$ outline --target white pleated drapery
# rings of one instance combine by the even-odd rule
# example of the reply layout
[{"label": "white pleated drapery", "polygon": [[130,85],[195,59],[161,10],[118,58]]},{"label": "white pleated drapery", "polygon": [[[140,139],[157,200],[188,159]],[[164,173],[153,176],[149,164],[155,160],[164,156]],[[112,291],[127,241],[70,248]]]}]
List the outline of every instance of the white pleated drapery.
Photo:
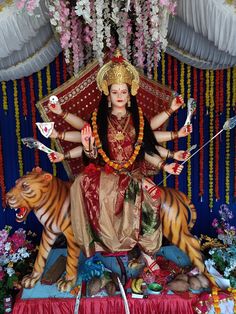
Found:
[{"label": "white pleated drapery", "polygon": [[179,60],[196,67],[206,69],[220,69],[231,67],[236,65],[236,13],[233,6],[226,4],[224,0],[178,0],[177,11],[177,17],[172,18],[169,20],[168,31],[168,44],[167,52],[179,59]]},{"label": "white pleated drapery", "polygon": [[16,7],[14,2],[10,5],[5,7],[0,13],[0,81],[14,80],[31,74],[38,71],[46,66],[55,59],[56,56],[60,53],[61,49],[60,45],[56,39],[52,30],[47,9],[45,6],[44,1],[40,1],[40,6],[36,11],[36,15],[30,15],[26,12],[20,12]]},{"label": "white pleated drapery", "polygon": [[178,0],[177,14],[187,25],[192,27],[194,31],[201,34],[209,40],[213,42],[216,47],[220,50],[222,50],[236,57],[236,13],[234,7],[230,5],[226,4],[226,0]]},{"label": "white pleated drapery", "polygon": [[195,67],[205,69],[222,69],[234,66],[236,65],[236,56],[233,56],[226,52],[218,49],[214,44],[205,37],[199,33],[194,32],[193,28],[186,25],[180,18],[176,17],[170,19],[168,27],[168,43],[167,52],[181,61]]}]

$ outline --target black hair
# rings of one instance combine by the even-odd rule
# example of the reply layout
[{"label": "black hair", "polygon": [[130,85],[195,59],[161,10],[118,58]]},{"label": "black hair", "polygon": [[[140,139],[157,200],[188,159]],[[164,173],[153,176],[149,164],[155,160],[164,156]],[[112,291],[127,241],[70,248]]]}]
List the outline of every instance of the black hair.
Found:
[{"label": "black hair", "polygon": [[[108,120],[107,118],[109,114],[108,100],[106,95],[103,92],[98,109],[97,116],[98,133],[101,141],[103,150],[107,155],[109,157],[108,141],[107,137],[108,131]],[[143,159],[146,152],[151,155],[155,154],[159,155],[159,153],[155,147],[158,144],[148,121],[144,115],[144,132],[143,143],[138,156],[137,155],[137,160]],[[135,130],[136,136],[136,142],[139,132],[139,114],[137,102],[135,95],[130,97],[131,104],[130,108],[127,108],[131,114]]]}]

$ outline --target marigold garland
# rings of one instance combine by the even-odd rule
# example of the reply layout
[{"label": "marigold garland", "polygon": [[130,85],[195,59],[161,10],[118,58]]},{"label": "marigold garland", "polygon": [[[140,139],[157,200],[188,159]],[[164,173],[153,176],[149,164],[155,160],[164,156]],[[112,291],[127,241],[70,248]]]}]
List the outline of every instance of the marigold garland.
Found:
[{"label": "marigold garland", "polygon": [[178,84],[179,80],[178,75],[178,62],[176,58],[174,58],[174,77],[173,81],[174,89],[175,92],[178,92]]},{"label": "marigold garland", "polygon": [[22,150],[21,143],[20,124],[20,116],[18,102],[18,96],[17,85],[17,81],[15,80],[13,81],[13,85],[14,103],[15,115],[16,127],[15,125],[16,130],[16,134],[18,150],[17,151],[19,167],[19,175],[22,176],[23,176],[24,173],[23,166]]},{"label": "marigold garland", "polygon": [[[166,65],[165,58],[165,54],[162,50],[161,57],[161,79],[162,85],[165,85],[166,81],[165,80],[165,69]],[[167,173],[165,172],[163,172],[163,186],[167,186]],[[166,143],[163,143],[162,147],[163,146],[165,148],[167,147]]]},{"label": "marigold garland", "polygon": [[6,82],[4,81],[1,82],[2,88],[3,104],[3,110],[6,111],[8,110],[8,106],[7,91]]},{"label": "marigold garland", "polygon": [[229,287],[227,290],[232,294],[234,302],[234,313],[236,313],[236,288]]},{"label": "marigold garland", "polygon": [[[232,81],[233,79],[232,86],[233,90],[232,97],[232,103],[233,109],[236,113],[236,67],[234,67],[233,70],[233,76]],[[234,197],[234,200],[236,200],[236,155],[235,153],[234,162],[234,189],[233,193]],[[236,136],[234,136],[234,147],[236,147]],[[235,133],[235,130],[234,131]]]},{"label": "marigold garland", "polygon": [[43,94],[42,81],[42,72],[40,71],[37,72],[38,86],[38,96],[39,100],[43,98]]},{"label": "marigold garland", "polygon": [[110,159],[106,154],[102,148],[102,145],[99,137],[97,123],[97,111],[94,111],[92,115],[92,125],[95,142],[98,152],[101,156],[106,164],[107,164],[114,169],[118,171],[129,168],[134,162],[141,148],[142,143],[144,134],[144,120],[143,113],[141,107],[138,107],[139,113],[139,133],[136,144],[133,146],[135,146],[134,151],[131,157],[123,164],[119,164],[110,160]]},{"label": "marigold garland", "polygon": [[[230,132],[225,131],[226,142],[225,161],[225,200],[226,204],[229,204],[230,202]],[[230,90],[231,84],[231,68],[227,69],[227,73],[226,92],[226,119],[227,121],[230,117],[230,111],[231,89]]]},{"label": "marigold garland", "polygon": [[0,186],[1,190],[2,206],[4,208],[6,208],[6,197],[5,199],[6,192],[6,188],[4,178],[4,165],[3,167],[4,163],[3,158],[2,141],[2,137],[0,135]]},{"label": "marigold garland", "polygon": [[[36,117],[35,100],[34,85],[34,81],[33,76],[34,75],[29,76],[29,80],[30,94],[30,105],[32,116],[32,126],[33,136],[36,140],[37,138],[36,121]],[[39,151],[37,150],[36,149],[34,153],[35,161],[35,165],[38,166],[39,164]]]},{"label": "marigold garland", "polygon": [[[199,98],[199,147],[202,147],[204,144],[204,73],[202,69],[200,71],[200,84],[199,89],[200,93]],[[199,155],[199,192],[200,200],[202,201],[204,193],[204,151],[202,150],[200,150]]]},{"label": "marigold garland", "polygon": [[[217,202],[220,198],[219,185],[219,165],[220,145],[220,141],[219,137],[216,137],[215,142],[215,149],[214,153],[215,157],[214,167],[215,173],[215,182],[214,187],[215,185],[215,197]],[[219,107],[219,91],[220,89],[219,70],[216,70],[215,73],[215,131],[216,135],[219,131],[220,129],[220,123],[219,116],[220,112]]]},{"label": "marigold garland", "polygon": [[193,97],[196,101],[198,98],[198,73],[196,68],[194,66],[193,71]]},{"label": "marigold garland", "polygon": [[56,71],[56,81],[57,87],[60,86],[61,82],[60,84],[60,64],[59,55],[56,59],[55,63]]},{"label": "marigold garland", "polygon": [[27,105],[26,89],[25,81],[25,78],[23,78],[20,80],[21,88],[22,100],[22,104],[23,114],[26,119],[27,117],[28,112]]},{"label": "marigold garland", "polygon": [[210,88],[210,79],[209,70],[206,70],[205,73],[205,80],[206,84],[205,89],[206,87],[205,92],[205,101],[206,113],[208,116],[208,112],[210,101],[210,96],[209,92]]},{"label": "marigold garland", "polygon": [[166,85],[166,76],[165,74],[166,70],[165,72],[166,68],[165,55],[164,51],[162,51],[161,56],[161,62],[162,66],[161,67],[162,71],[161,72],[161,79],[162,85]]},{"label": "marigold garland", "polygon": [[213,288],[212,286],[212,294],[213,304],[214,310],[216,314],[220,314],[221,312],[219,302],[219,298],[218,291],[219,291],[218,287],[214,286]]},{"label": "marigold garland", "polygon": [[[178,63],[176,58],[174,58],[174,80],[173,78],[174,91],[178,92],[178,81],[179,83],[178,74]],[[174,118],[174,129],[177,130],[178,130],[178,115],[175,115]],[[179,187],[179,176],[174,176],[175,183],[175,187],[178,191]],[[178,148],[179,146],[178,141],[174,141],[174,151],[178,151],[179,150]]]},{"label": "marigold garland", "polygon": [[180,93],[184,98],[185,92],[185,64],[181,62],[180,65]]},{"label": "marigold garland", "polygon": [[[47,90],[47,94],[50,94],[51,92],[51,79],[50,66],[49,64],[46,68],[46,82]],[[52,163],[53,175],[55,176],[57,175],[57,171],[56,164],[54,163]],[[51,149],[54,150],[55,150],[55,146],[54,139],[51,139]]]},{"label": "marigold garland", "polygon": [[172,86],[172,56],[168,54],[167,57],[168,64],[167,71],[168,85],[171,86]]},{"label": "marigold garland", "polygon": [[236,110],[236,68],[235,66],[232,70],[233,74],[232,72],[232,89],[233,87],[232,94],[232,105],[235,112]]},{"label": "marigold garland", "polygon": [[[211,139],[214,135],[214,74],[213,70],[210,70],[209,75],[209,82],[210,80],[209,89],[209,136]],[[214,143],[212,140],[209,145],[209,174],[208,178],[209,182],[209,206],[212,212],[213,205],[214,189],[214,179],[213,181],[214,175],[214,170],[213,166],[214,160]]]},{"label": "marigold garland", "polygon": [[[187,190],[188,196],[191,200],[192,198],[192,192],[191,175],[192,171],[191,166],[191,160],[188,160],[187,165],[188,165],[187,170]],[[191,98],[191,69],[190,65],[187,65],[187,99]],[[189,149],[191,146],[191,137],[190,133],[187,137],[187,148]]]},{"label": "marigold garland", "polygon": [[220,97],[219,95],[219,103],[220,109],[220,113],[223,113],[224,111],[224,99],[225,95],[224,97],[225,92],[223,91],[225,91],[224,82],[224,75],[225,71],[223,70],[221,70],[219,71],[220,75],[220,88],[221,86],[219,93]]}]

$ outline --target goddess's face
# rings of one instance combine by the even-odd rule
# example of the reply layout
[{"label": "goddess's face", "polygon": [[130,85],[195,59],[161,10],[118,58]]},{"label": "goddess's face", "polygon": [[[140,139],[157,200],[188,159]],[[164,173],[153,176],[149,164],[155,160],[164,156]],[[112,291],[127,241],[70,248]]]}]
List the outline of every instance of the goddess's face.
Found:
[{"label": "goddess's face", "polygon": [[110,92],[109,96],[108,97],[111,102],[112,106],[112,107],[121,108],[125,107],[130,97],[128,88],[127,84],[123,83],[125,84],[115,84],[111,85]]}]

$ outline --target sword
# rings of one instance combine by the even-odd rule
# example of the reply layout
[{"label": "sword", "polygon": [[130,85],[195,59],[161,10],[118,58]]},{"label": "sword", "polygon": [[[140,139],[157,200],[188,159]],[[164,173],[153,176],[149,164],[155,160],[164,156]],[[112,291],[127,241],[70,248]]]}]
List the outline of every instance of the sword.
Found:
[{"label": "sword", "polygon": [[39,141],[31,137],[21,138],[23,144],[32,149],[32,148],[36,148],[42,151],[43,151],[51,156],[53,160],[57,158],[55,153],[56,153],[55,151],[49,148],[43,144]]}]

